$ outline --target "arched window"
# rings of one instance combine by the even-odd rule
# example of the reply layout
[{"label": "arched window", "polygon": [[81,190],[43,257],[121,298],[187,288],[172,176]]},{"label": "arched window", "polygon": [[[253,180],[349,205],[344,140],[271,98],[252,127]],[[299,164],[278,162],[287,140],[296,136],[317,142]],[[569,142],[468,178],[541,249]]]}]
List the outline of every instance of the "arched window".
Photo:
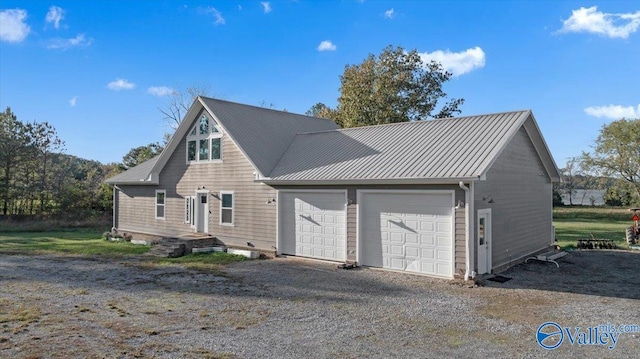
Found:
[{"label": "arched window", "polygon": [[209,118],[206,114],[203,113],[189,133],[186,144],[187,159],[187,163],[212,162],[221,161],[222,149],[221,143],[222,133],[218,125],[214,120]]}]

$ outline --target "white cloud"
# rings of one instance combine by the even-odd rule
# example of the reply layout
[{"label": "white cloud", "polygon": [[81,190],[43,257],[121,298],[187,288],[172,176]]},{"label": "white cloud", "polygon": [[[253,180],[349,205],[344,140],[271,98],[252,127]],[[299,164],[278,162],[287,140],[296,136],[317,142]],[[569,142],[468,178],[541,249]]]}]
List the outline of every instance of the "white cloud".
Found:
[{"label": "white cloud", "polygon": [[437,50],[431,53],[426,52],[418,54],[425,63],[432,61],[440,62],[445,70],[451,72],[454,77],[470,72],[475,69],[484,67],[485,63],[485,53],[481,48],[477,46],[461,52],[452,52],[448,49],[444,51],[441,50]]},{"label": "white cloud", "polygon": [[59,27],[60,22],[64,17],[64,15],[65,11],[61,8],[57,6],[51,6],[48,11],[46,15],[45,20],[47,23],[53,23],[54,28],[58,29]]},{"label": "white cloud", "polygon": [[395,17],[394,9],[392,8],[386,11],[385,10],[384,16],[385,18],[392,19]]},{"label": "white cloud", "polygon": [[47,46],[47,48],[52,49],[60,49],[65,50],[74,47],[87,47],[91,45],[93,41],[93,39],[85,37],[85,34],[79,34],[74,38],[70,38],[66,39],[62,38],[52,39]]},{"label": "white cloud", "polygon": [[128,80],[119,78],[114,81],[111,82],[106,86],[111,90],[117,91],[125,89],[126,90],[130,90],[135,88],[135,84],[128,81]]},{"label": "white cloud", "polygon": [[76,96],[72,97],[69,101],[69,103],[71,107],[75,107],[76,105],[77,100],[78,96]]},{"label": "white cloud", "polygon": [[619,105],[597,106],[588,107],[584,109],[585,113],[591,116],[598,118],[602,118],[602,117],[615,120],[623,118],[640,118],[640,104],[638,104],[637,108],[630,106],[624,107]]},{"label": "white cloud", "polygon": [[26,38],[30,31],[30,27],[25,22],[27,15],[26,10],[18,9],[9,9],[0,11],[0,41],[15,42],[21,42]]},{"label": "white cloud", "polygon": [[597,6],[587,8],[582,7],[577,10],[573,10],[571,17],[563,21],[563,26],[559,32],[583,32],[599,34],[612,38],[621,38],[626,39],[632,33],[636,32],[640,27],[640,11],[633,13],[626,13],[616,14],[597,11]]},{"label": "white cloud", "polygon": [[263,6],[264,13],[269,13],[273,10],[272,9],[269,2],[261,2],[262,8]]},{"label": "white cloud", "polygon": [[169,87],[163,86],[152,86],[148,88],[148,93],[153,95],[156,96],[161,97],[171,95],[175,90]]},{"label": "white cloud", "polygon": [[318,45],[317,50],[320,51],[335,51],[337,48],[335,44],[328,40],[324,40]]},{"label": "white cloud", "polygon": [[205,14],[211,14],[214,18],[214,24],[217,25],[224,25],[226,22],[220,11],[213,7],[208,7],[202,10]]}]

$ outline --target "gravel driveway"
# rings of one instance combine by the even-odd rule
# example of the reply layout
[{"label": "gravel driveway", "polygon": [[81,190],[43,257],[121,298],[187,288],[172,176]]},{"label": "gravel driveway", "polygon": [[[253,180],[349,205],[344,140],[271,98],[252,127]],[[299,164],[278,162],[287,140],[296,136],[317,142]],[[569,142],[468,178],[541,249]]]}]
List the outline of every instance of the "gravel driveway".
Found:
[{"label": "gravel driveway", "polygon": [[565,326],[582,328],[604,324],[640,324],[640,253],[594,251],[572,253],[561,260],[560,270],[550,263],[532,262],[515,267],[502,274],[513,279],[505,283],[487,282],[478,287],[470,288],[459,283],[419,276],[370,269],[340,270],[333,264],[295,259],[258,260],[233,264],[218,273],[189,270],[179,266],[156,266],[138,259],[120,260],[55,256],[0,255],[0,358],[76,357],[103,358],[157,357],[162,358],[315,358],[542,357],[635,357],[640,350],[640,333],[622,333],[615,348],[610,350],[602,346],[564,344],[552,351],[543,350],[536,342],[536,331],[542,322],[553,321]]}]

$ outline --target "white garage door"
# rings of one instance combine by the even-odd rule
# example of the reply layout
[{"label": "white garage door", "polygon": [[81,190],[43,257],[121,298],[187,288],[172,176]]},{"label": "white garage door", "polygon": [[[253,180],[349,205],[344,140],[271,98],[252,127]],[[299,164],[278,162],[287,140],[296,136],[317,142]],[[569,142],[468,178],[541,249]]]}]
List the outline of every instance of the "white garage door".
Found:
[{"label": "white garage door", "polygon": [[421,273],[436,276],[453,277],[453,192],[426,192],[422,191],[406,192],[375,192],[359,191],[359,225],[360,261],[363,265]]},{"label": "white garage door", "polygon": [[338,192],[334,191],[302,192],[285,192],[281,191],[279,203],[280,243],[280,252],[285,254],[331,260],[342,261],[346,260],[346,226],[345,213],[346,195],[344,191]]}]

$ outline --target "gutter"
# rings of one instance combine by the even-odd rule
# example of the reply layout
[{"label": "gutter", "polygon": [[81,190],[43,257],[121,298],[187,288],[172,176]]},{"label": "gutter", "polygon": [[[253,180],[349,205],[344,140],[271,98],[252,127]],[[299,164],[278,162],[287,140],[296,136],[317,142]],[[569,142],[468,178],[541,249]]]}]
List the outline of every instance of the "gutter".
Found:
[{"label": "gutter", "polygon": [[471,271],[470,256],[471,258],[470,249],[470,212],[470,188],[466,186],[463,181],[459,181],[459,187],[465,191],[465,227],[465,258],[466,268],[464,276],[465,281],[469,280],[470,275],[472,270]]}]

